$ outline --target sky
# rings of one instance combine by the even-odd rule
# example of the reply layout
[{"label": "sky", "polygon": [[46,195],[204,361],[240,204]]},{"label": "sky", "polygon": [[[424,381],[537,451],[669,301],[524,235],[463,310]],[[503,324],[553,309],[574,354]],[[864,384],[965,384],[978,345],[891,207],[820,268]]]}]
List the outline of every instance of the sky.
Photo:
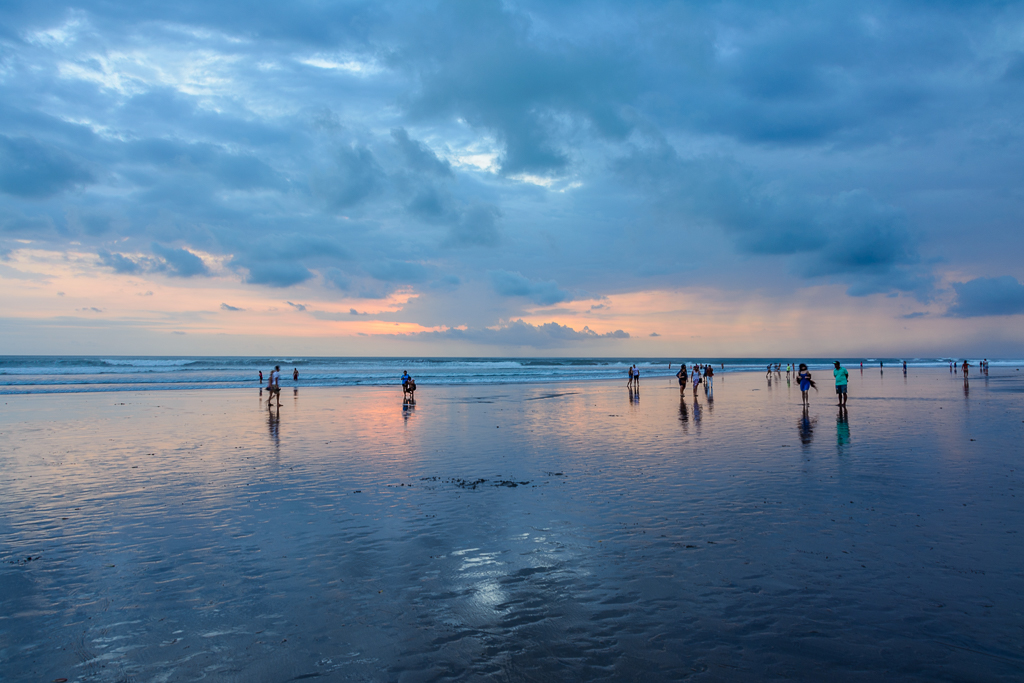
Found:
[{"label": "sky", "polygon": [[1024,2],[490,2],[199,2],[5,0],[0,18],[0,353],[168,355],[641,356],[1021,356],[1024,334]]}]

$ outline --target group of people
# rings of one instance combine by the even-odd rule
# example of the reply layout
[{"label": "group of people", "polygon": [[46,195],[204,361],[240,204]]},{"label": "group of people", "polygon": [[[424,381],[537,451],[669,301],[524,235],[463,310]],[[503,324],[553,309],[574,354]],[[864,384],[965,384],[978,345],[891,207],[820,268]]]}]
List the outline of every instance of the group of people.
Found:
[{"label": "group of people", "polygon": [[676,374],[679,384],[681,393],[684,390],[688,382],[692,382],[693,394],[697,395],[698,387],[703,383],[705,393],[709,399],[713,399],[713,385],[714,373],[713,366],[694,363],[693,365],[692,372],[688,372],[687,365],[682,363],[680,369]]},{"label": "group of people", "polygon": [[[264,389],[269,393],[271,400],[276,397],[278,402],[278,406],[280,406],[280,366],[277,364],[269,374],[266,386],[263,385],[264,375],[262,370],[259,371],[260,396],[262,396]],[[293,381],[298,382],[299,374],[297,367],[293,369]],[[268,401],[268,408],[272,402]]]},{"label": "group of people", "polygon": [[[961,371],[965,379],[968,377],[970,365],[965,358],[960,366],[954,361],[950,361],[949,364],[950,372],[955,374]],[[979,371],[985,374],[988,372],[989,366],[987,359],[978,362]]]},{"label": "group of people", "polygon": [[[838,401],[838,406],[842,409],[846,407],[848,395],[849,374],[846,368],[842,367],[839,360],[834,361],[834,368],[833,372],[835,383],[835,390]],[[813,380],[806,363],[800,363],[796,377],[801,391],[802,404],[809,405],[809,390],[813,388],[817,390],[816,384]]]},{"label": "group of people", "polygon": [[414,401],[414,396],[416,388],[415,380],[410,376],[407,370],[404,370],[401,378],[403,390],[403,398],[407,401]]}]

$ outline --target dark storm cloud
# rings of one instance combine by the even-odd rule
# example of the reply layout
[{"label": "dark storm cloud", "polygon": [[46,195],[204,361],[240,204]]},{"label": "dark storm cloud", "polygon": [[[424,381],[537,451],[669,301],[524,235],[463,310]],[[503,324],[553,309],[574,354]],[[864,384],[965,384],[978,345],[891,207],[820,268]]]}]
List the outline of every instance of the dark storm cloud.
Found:
[{"label": "dark storm cloud", "polygon": [[[851,295],[906,293],[929,301],[942,269],[1009,273],[1021,280],[1012,249],[979,249],[974,244],[1013,244],[1024,207],[1024,123],[1024,6],[1012,3],[713,3],[504,3],[497,0],[236,6],[187,0],[175,3],[15,2],[0,6],[0,40],[4,40],[0,101],[0,250],[18,248],[15,238],[96,253],[101,266],[125,274],[159,272],[186,277],[210,274],[198,251],[220,258],[249,283],[285,288],[317,278],[343,296],[383,298],[400,286],[434,293],[432,322],[444,324],[441,300],[464,282],[490,282],[490,321],[515,318],[528,306],[643,289],[684,287],[771,288],[781,296],[808,284],[839,283]],[[986,309],[970,281],[949,314]]]},{"label": "dark storm cloud", "polygon": [[1024,286],[1015,277],[1003,276],[1001,277],[982,277],[963,282],[951,283],[956,295],[955,302],[948,308],[947,316],[962,318],[988,316],[1004,316],[1024,313]]}]

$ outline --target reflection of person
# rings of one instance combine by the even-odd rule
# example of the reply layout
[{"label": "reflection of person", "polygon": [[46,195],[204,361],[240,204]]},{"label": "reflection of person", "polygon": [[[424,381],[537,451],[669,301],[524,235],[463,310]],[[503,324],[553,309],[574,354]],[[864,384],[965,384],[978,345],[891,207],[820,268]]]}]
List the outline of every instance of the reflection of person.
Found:
[{"label": "reflection of person", "polygon": [[836,393],[838,397],[840,407],[845,407],[848,395],[847,391],[848,385],[848,371],[842,367],[838,360],[834,362],[835,368],[834,372]]},{"label": "reflection of person", "polygon": [[801,442],[804,445],[808,445],[812,442],[813,434],[813,422],[810,418],[808,412],[809,406],[805,405],[803,408],[802,415],[799,425],[799,430]]},{"label": "reflection of person", "polygon": [[270,437],[276,447],[279,447],[280,443],[279,430],[280,412],[278,408],[278,411],[268,410],[268,425]]},{"label": "reflection of person", "polygon": [[850,431],[848,419],[848,414],[846,408],[840,408],[837,415],[837,445],[840,446],[846,445],[850,443]]}]

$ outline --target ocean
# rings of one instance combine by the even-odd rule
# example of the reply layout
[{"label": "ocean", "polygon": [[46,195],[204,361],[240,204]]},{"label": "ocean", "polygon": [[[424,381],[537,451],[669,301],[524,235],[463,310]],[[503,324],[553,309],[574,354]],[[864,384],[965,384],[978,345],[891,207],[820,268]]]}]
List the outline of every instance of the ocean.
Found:
[{"label": "ocean", "polygon": [[[383,386],[397,384],[404,369],[409,371],[419,385],[488,385],[591,380],[626,379],[629,366],[635,363],[643,378],[674,376],[681,362],[711,364],[720,372],[763,370],[768,363],[807,362],[812,371],[831,369],[832,358],[807,359],[763,358],[491,358],[315,357],[299,356],[262,357],[74,356],[0,356],[0,395],[16,394],[242,388],[258,386],[260,370],[266,378],[275,364],[282,367],[282,386],[293,386],[292,370],[299,369],[299,387],[359,386]],[[862,363],[874,369],[880,363],[895,369],[903,360],[894,358],[847,358],[839,360],[852,369]],[[952,358],[907,358],[909,367],[944,367]],[[1018,360],[991,360],[993,366],[1021,364]],[[975,367],[978,360],[968,360]]]}]

